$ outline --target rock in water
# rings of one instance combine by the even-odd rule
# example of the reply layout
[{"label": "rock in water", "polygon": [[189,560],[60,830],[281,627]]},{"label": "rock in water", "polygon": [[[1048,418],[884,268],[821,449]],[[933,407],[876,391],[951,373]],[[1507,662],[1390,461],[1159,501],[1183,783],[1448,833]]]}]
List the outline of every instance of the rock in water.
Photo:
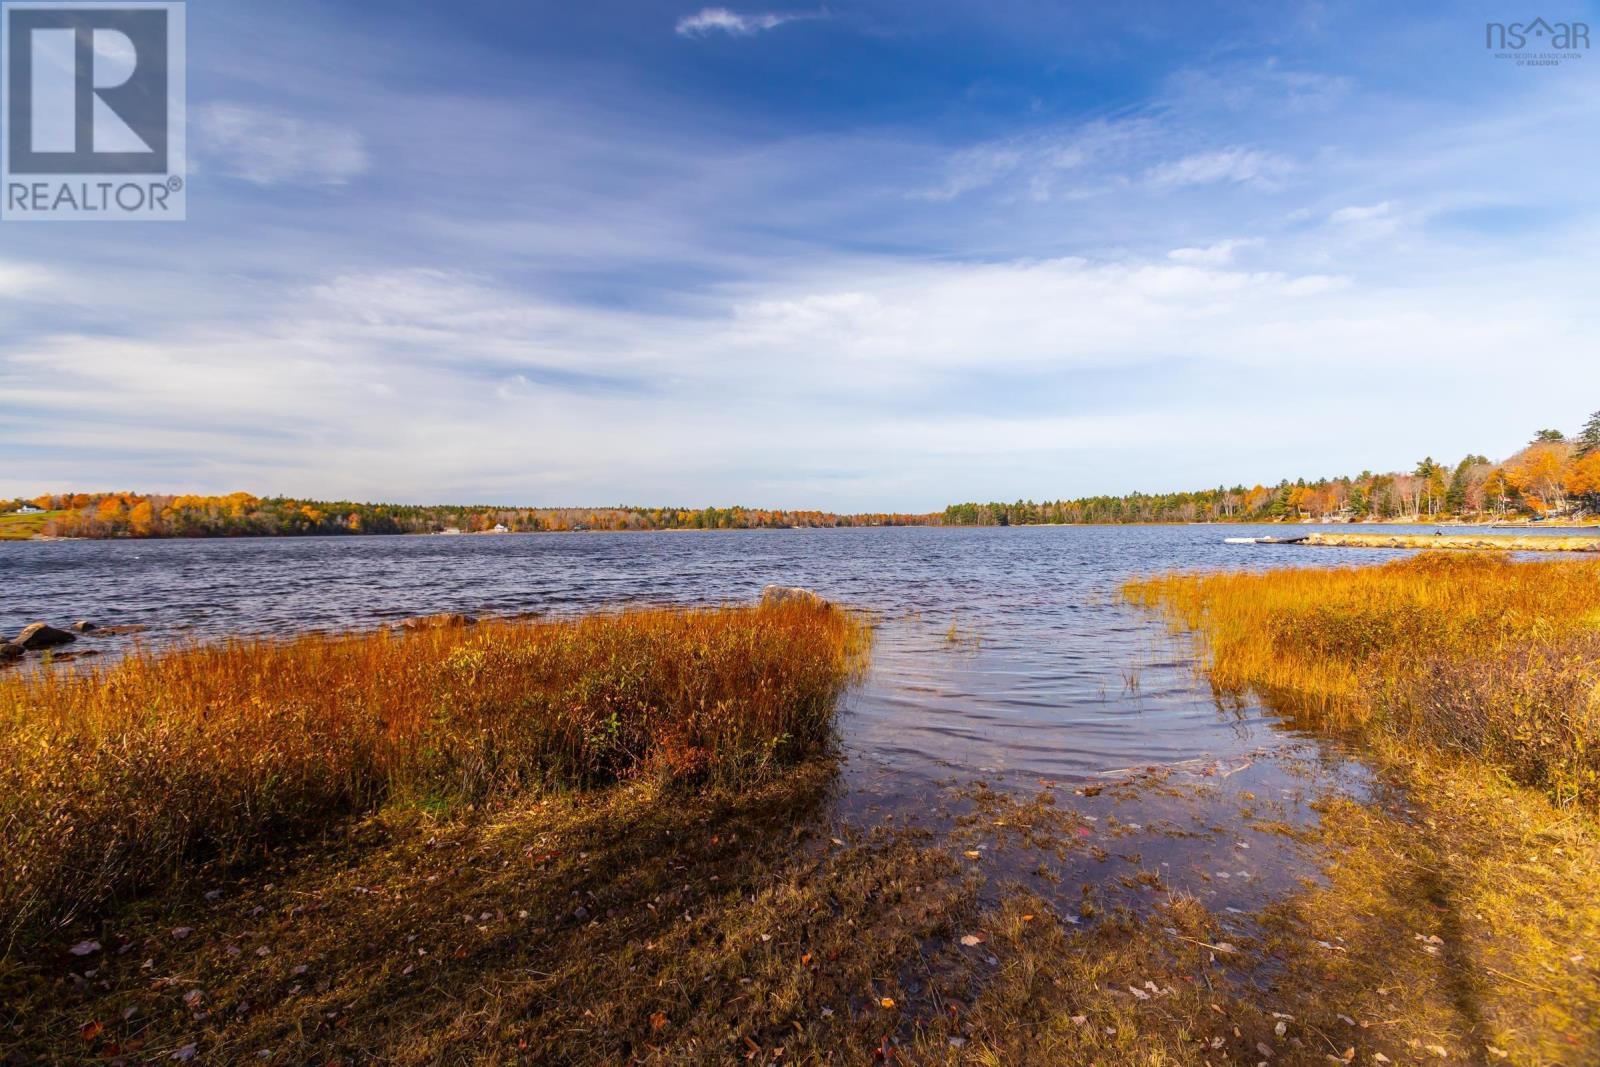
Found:
[{"label": "rock in water", "polygon": [[79,634],[86,634],[100,629],[95,623],[87,620],[79,620],[70,625],[69,629]]},{"label": "rock in water", "polygon": [[786,587],[775,585],[767,585],[761,594],[761,604],[771,606],[795,601],[824,607],[829,606],[829,601],[813,591],[798,587]]},{"label": "rock in water", "polygon": [[8,663],[21,658],[25,654],[25,650],[19,645],[14,642],[0,643],[0,664]]},{"label": "rock in water", "polygon": [[53,627],[44,622],[37,622],[23,628],[13,643],[26,650],[43,650],[71,643],[77,639],[74,634]]}]

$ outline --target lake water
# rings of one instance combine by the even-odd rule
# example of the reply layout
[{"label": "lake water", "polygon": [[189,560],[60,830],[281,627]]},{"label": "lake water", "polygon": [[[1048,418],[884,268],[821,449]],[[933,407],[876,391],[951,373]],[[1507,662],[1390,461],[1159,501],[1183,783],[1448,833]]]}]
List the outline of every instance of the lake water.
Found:
[{"label": "lake water", "polygon": [[[1259,839],[1249,869],[1215,871],[1219,839],[1246,848],[1244,822],[1228,814],[1234,796],[1265,798],[1289,824],[1308,822],[1310,801],[1327,790],[1361,792],[1366,786],[1361,767],[1328,741],[1294,733],[1261,707],[1219,708],[1195,670],[1191,647],[1160,620],[1119,600],[1118,586],[1128,577],[1156,571],[1378,562],[1403,552],[1225,545],[1223,537],[1285,532],[1281,527],[1162,526],[1158,527],[896,528],[684,533],[0,543],[0,634],[38,619],[149,627],[142,635],[79,641],[114,652],[133,639],[151,642],[323,629],[367,628],[407,616],[446,611],[474,614],[563,613],[623,605],[750,602],[767,583],[804,586],[878,617],[872,672],[840,712],[844,762],[839,818],[951,822],[973,811],[965,790],[975,781],[1018,791],[1058,790],[1091,819],[1180,830],[1141,845],[1137,865],[1159,864],[1207,895],[1248,904],[1296,874],[1285,840]],[[1072,790],[1154,773],[1196,786],[1185,794],[1086,797]],[[1067,884],[1083,870],[1056,872]]]}]

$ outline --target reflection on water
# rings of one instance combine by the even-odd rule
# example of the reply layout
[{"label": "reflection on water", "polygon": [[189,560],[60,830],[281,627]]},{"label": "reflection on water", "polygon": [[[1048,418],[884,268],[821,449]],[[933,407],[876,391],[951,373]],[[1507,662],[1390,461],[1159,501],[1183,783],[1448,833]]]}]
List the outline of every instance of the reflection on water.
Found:
[{"label": "reflection on water", "polygon": [[[1360,788],[1354,765],[1328,744],[1284,729],[1260,707],[1220,710],[1195,672],[1189,647],[1160,621],[1119,601],[1118,586],[1129,576],[1163,570],[1376,562],[1403,552],[1224,545],[1221,539],[1269,530],[1192,526],[742,531],[699,533],[21,543],[0,543],[0,633],[39,619],[147,626],[146,641],[366,627],[409,615],[448,611],[476,614],[563,613],[622,604],[750,602],[767,582],[806,586],[878,617],[873,669],[840,715],[846,765],[839,812],[845,818],[921,820],[973,830],[972,802],[961,794],[979,777],[995,789],[1059,794],[1061,807],[1117,823],[1116,849],[1105,846],[1106,825],[1086,824],[1085,847],[1049,873],[1067,887],[1109,864],[1163,870],[1175,883],[1244,906],[1252,885],[1275,889],[1289,870],[1287,837],[1250,830],[1240,806],[1281,808],[1269,819],[1295,826],[1311,819],[1306,803],[1320,790]],[[1090,796],[1073,792],[1087,783],[1131,781],[1159,770],[1166,788]],[[112,636],[82,643],[114,650],[137,638]]]}]

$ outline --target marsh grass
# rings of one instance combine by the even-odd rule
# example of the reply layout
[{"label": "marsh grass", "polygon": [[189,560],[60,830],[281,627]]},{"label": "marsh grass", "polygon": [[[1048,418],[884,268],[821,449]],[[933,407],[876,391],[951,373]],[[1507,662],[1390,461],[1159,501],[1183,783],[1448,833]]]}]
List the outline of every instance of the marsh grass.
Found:
[{"label": "marsh grass", "polygon": [[0,942],[22,942],[174,875],[196,861],[239,863],[348,816],[399,805],[435,812],[497,803],[531,789],[586,787],[628,778],[744,784],[826,748],[836,699],[866,654],[867,630],[846,613],[827,606],[791,603],[771,607],[633,611],[568,621],[511,622],[346,636],[309,635],[285,641],[244,640],[161,653],[138,651],[110,668],[77,672],[38,670],[0,677]]},{"label": "marsh grass", "polygon": [[1199,635],[1212,684],[1224,694],[1260,693],[1270,704],[1316,727],[1376,729],[1403,744],[1485,760],[1521,783],[1544,789],[1558,803],[1600,804],[1600,563],[1584,561],[1518,562],[1499,557],[1427,554],[1378,567],[1285,569],[1260,573],[1172,574],[1130,582],[1123,591],[1129,600],[1166,612],[1178,626]]}]

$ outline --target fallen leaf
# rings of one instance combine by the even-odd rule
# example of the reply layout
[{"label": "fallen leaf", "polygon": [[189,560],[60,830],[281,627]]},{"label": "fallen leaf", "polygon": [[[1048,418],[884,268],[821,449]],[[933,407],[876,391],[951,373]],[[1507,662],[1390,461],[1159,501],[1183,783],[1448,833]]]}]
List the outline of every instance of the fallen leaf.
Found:
[{"label": "fallen leaf", "polygon": [[981,936],[973,934],[968,934],[960,937],[960,942],[963,946],[972,947],[981,944],[984,940]]},{"label": "fallen leaf", "polygon": [[192,1043],[183,1046],[177,1050],[172,1054],[171,1059],[182,1062],[186,1062],[194,1059],[197,1053],[197,1045]]},{"label": "fallen leaf", "polygon": [[967,858],[976,860],[981,858],[981,853],[976,850],[968,850],[964,853]]},{"label": "fallen leaf", "polygon": [[1486,1050],[1495,1057],[1503,1059],[1509,1057],[1509,1052],[1505,1050],[1492,1045],[1486,1045]]},{"label": "fallen leaf", "polygon": [[98,1020],[92,1020],[80,1026],[80,1038],[86,1042],[93,1042],[104,1032],[104,1025]]},{"label": "fallen leaf", "polygon": [[656,1011],[650,1017],[650,1025],[653,1032],[658,1032],[664,1029],[668,1023],[668,1017],[663,1011]]},{"label": "fallen leaf", "polygon": [[86,956],[100,951],[102,946],[98,941],[91,940],[87,940],[78,943],[70,948],[69,951],[73,956]]},{"label": "fallen leaf", "polygon": [[881,1007],[886,1010],[896,1008],[896,1003],[892,998],[886,997],[882,997],[879,1002]]},{"label": "fallen leaf", "polygon": [[1025,914],[1021,916],[1021,921],[1025,923],[1034,921],[1035,917],[1033,914]]}]

